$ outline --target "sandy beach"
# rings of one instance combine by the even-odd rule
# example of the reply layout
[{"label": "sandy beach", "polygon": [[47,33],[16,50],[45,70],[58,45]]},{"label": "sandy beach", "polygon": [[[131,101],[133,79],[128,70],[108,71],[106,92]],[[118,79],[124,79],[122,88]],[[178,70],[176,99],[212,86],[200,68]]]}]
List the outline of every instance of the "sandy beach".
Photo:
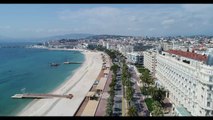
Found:
[{"label": "sandy beach", "polygon": [[84,98],[87,93],[93,84],[102,68],[102,63],[101,52],[82,51],[81,49],[81,51],[85,56],[85,60],[83,64],[76,70],[70,79],[63,83],[51,93],[58,94],[73,94],[74,97],[72,99],[62,98],[42,99],[38,100],[34,100],[29,104],[21,111],[16,115],[19,116],[73,116],[77,110]]}]

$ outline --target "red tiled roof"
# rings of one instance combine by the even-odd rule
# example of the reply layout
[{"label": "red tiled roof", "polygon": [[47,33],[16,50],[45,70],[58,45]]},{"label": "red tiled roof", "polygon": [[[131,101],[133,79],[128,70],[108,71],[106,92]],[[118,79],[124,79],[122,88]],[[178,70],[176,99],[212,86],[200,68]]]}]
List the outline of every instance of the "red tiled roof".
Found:
[{"label": "red tiled roof", "polygon": [[202,61],[206,62],[207,60],[207,56],[205,55],[203,55],[191,52],[187,52],[179,50],[167,50],[169,51],[165,51],[171,54],[174,54],[185,57],[196,60],[201,61]]}]

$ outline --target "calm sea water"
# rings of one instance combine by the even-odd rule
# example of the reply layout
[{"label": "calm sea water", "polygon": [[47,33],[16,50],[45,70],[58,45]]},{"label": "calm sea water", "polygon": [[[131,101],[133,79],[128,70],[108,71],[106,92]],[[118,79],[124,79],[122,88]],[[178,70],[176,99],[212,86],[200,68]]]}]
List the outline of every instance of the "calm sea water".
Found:
[{"label": "calm sea water", "polygon": [[[73,71],[77,69],[82,64],[63,64],[64,61],[69,60],[67,61],[84,62],[84,55],[77,51],[52,51],[41,49],[14,48],[0,48],[0,116],[11,116],[15,115],[28,104],[33,100],[27,99],[11,99],[11,96],[15,94],[24,92],[29,93],[47,93],[53,90],[62,83],[70,77],[73,73]],[[59,67],[50,67],[51,62],[61,63]]]}]

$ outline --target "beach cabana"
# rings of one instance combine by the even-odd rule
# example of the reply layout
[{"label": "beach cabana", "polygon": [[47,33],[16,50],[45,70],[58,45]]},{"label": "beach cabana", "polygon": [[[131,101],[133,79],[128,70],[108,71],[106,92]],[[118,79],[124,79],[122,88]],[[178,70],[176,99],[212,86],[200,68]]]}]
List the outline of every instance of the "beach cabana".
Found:
[{"label": "beach cabana", "polygon": [[90,97],[95,95],[96,92],[92,91],[91,91],[87,93],[86,96],[86,97]]},{"label": "beach cabana", "polygon": [[106,63],[106,68],[110,68],[110,64],[108,63]]},{"label": "beach cabana", "polygon": [[90,100],[93,99],[96,93],[95,91],[91,91],[87,93],[86,96],[87,98],[88,96]]},{"label": "beach cabana", "polygon": [[99,101],[95,100],[89,100],[86,106],[81,115],[82,116],[94,116],[98,105]]},{"label": "beach cabana", "polygon": [[108,75],[110,70],[109,69],[105,69],[107,70],[104,70],[104,75]]},{"label": "beach cabana", "polygon": [[103,77],[102,77],[99,82],[96,88],[96,90],[101,91],[103,91],[105,85],[107,80],[107,78]]}]

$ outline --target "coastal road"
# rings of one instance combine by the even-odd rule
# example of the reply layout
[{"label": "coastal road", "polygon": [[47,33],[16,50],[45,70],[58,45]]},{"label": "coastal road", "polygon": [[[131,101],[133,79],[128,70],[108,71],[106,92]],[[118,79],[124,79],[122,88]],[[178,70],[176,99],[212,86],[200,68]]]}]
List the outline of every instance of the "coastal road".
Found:
[{"label": "coastal road", "polygon": [[122,116],[122,95],[123,97],[122,93],[123,95],[122,86],[121,77],[122,76],[118,75],[121,71],[120,67],[118,71],[117,70],[116,80],[116,84],[114,90],[115,88],[114,106],[113,104],[113,116]]}]

